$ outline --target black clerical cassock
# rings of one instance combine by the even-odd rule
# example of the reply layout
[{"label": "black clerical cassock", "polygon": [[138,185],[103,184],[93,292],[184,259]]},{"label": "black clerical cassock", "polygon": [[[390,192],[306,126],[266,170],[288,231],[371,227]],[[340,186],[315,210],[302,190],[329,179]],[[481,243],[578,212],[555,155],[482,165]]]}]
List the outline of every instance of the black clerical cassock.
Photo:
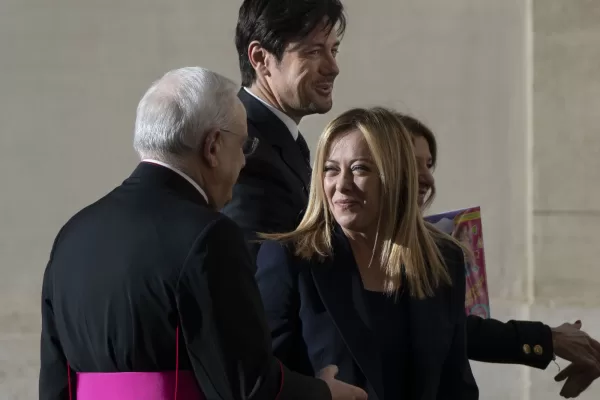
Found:
[{"label": "black clerical cassock", "polygon": [[41,400],[79,399],[84,400],[128,398],[168,399],[188,400],[195,399],[331,399],[329,390],[323,381],[299,375],[288,370],[272,356],[270,336],[253,273],[254,268],[241,232],[231,220],[210,208],[200,189],[178,170],[143,161],[123,184],[95,203],[76,214],[60,231],[55,241],[44,276],[42,301],[41,363],[39,393]]}]

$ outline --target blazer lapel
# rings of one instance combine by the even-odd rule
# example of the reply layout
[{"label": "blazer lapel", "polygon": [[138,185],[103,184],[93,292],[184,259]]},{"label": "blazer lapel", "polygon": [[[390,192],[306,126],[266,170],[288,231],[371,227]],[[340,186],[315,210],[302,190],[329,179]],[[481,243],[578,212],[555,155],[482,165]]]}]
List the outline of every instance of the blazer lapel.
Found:
[{"label": "blazer lapel", "polygon": [[431,372],[436,369],[436,364],[439,360],[440,354],[444,354],[453,338],[444,334],[447,332],[452,333],[451,324],[447,317],[449,313],[449,305],[445,303],[443,297],[437,296],[420,300],[412,297],[409,298],[409,304],[410,337],[413,356],[412,361],[414,380],[412,386],[414,399],[429,399],[435,397],[438,382],[430,383]]},{"label": "blazer lapel", "polygon": [[[285,132],[288,134],[278,136],[280,140],[273,141],[273,146],[278,148],[282,159],[295,174],[302,184],[303,190],[308,193],[311,177],[311,167],[306,163],[297,143],[294,142],[293,138],[289,132]],[[287,129],[284,124],[284,128]]]},{"label": "blazer lapel", "polygon": [[247,116],[250,123],[257,129],[261,136],[260,139],[265,141],[278,150],[280,156],[284,162],[294,173],[302,185],[304,191],[307,193],[310,185],[311,173],[311,168],[306,162],[298,144],[294,140],[286,125],[262,103],[251,95],[243,88],[238,92],[238,96],[246,108]]},{"label": "blazer lapel", "polygon": [[333,320],[336,327],[358,366],[380,398],[383,399],[383,384],[381,370],[380,350],[376,345],[374,336],[368,326],[368,312],[363,295],[363,285],[352,254],[350,247],[342,233],[336,232],[335,248],[340,249],[333,258],[311,269],[312,276],[319,295],[325,307]]}]

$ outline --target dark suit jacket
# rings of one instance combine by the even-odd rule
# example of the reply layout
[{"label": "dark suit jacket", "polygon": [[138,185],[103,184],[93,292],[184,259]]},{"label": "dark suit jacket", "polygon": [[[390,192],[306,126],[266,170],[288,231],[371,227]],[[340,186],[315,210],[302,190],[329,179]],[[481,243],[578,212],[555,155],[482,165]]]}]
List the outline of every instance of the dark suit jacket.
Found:
[{"label": "dark suit jacket", "polygon": [[242,88],[238,95],[246,108],[249,136],[258,138],[259,142],[255,152],[247,158],[245,167],[241,170],[237,183],[234,187],[232,200],[222,211],[238,224],[243,230],[246,238],[250,244],[252,254],[256,256],[260,244],[252,243],[256,238],[255,232],[283,232],[295,229],[307,204],[311,170],[300,149],[285,124],[263,104],[249,94]]},{"label": "dark suit jacket", "polygon": [[[279,243],[268,241],[261,246],[257,260],[257,278],[272,336],[274,352],[289,368],[309,374],[331,364],[339,366],[339,379],[364,388],[382,400],[384,391],[379,353],[371,331],[367,327],[366,307],[364,303],[361,279],[358,270],[343,261],[350,248],[344,235],[336,230],[334,245],[334,256],[322,262],[315,261],[309,262],[292,255],[291,249]],[[454,399],[469,400],[478,398],[478,390],[473,378],[466,353],[464,300],[465,295],[464,263],[462,253],[456,246],[445,245],[442,249],[453,279],[453,286],[439,288],[435,296],[424,300],[410,299],[409,312],[411,346],[414,357],[411,366],[414,378],[411,399],[427,400],[442,399]]]},{"label": "dark suit jacket", "polygon": [[486,319],[476,316],[467,316],[468,355],[470,359],[478,361],[491,363],[518,364],[529,366],[541,369],[545,369],[552,360],[554,356],[551,328],[541,322],[521,321],[512,320],[505,323],[492,319]]},{"label": "dark suit jacket", "polygon": [[41,400],[64,400],[68,398],[67,360],[75,377],[75,372],[171,371],[175,369],[176,326],[181,328],[180,369],[193,371],[207,399],[242,399],[260,383],[252,399],[286,399],[331,399],[329,390],[323,381],[290,372],[274,357],[262,303],[253,274],[254,269],[241,232],[229,218],[209,208],[201,194],[180,175],[162,166],[142,162],[124,183],[106,196],[78,213],[63,227],[55,241],[44,277],[42,299],[41,361],[39,392]]}]

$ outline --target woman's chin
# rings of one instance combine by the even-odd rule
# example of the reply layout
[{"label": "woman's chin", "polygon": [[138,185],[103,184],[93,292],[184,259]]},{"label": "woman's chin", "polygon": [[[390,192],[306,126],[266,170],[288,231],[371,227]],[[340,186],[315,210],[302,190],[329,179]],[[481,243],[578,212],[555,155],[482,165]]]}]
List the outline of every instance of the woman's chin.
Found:
[{"label": "woman's chin", "polygon": [[365,231],[366,225],[359,215],[355,214],[346,214],[342,215],[334,216],[334,217],[338,225],[344,229],[344,230],[356,232],[361,232]]}]

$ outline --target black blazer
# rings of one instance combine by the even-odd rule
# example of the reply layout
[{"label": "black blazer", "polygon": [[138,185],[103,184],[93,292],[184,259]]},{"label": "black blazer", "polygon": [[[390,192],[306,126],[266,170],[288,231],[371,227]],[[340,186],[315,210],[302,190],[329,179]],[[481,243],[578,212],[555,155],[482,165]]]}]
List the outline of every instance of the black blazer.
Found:
[{"label": "black blazer", "polygon": [[[291,249],[277,242],[267,241],[261,246],[257,260],[257,281],[265,307],[276,356],[290,368],[306,374],[314,373],[330,363],[339,366],[339,379],[362,387],[377,394],[378,400],[388,400],[381,395],[384,391],[378,350],[371,332],[367,327],[361,279],[358,270],[340,261],[351,250],[344,235],[336,230],[334,245],[334,256],[322,262],[304,260],[292,255]],[[414,361],[412,367],[414,378],[411,400],[458,399],[465,400],[478,399],[478,392],[466,354],[464,301],[465,295],[464,263],[462,252],[456,246],[448,244],[441,247],[453,279],[453,286],[438,289],[435,296],[424,300],[409,299],[410,338]]]},{"label": "black blazer", "polygon": [[237,183],[234,187],[232,201],[221,210],[239,225],[243,230],[254,258],[260,245],[254,242],[257,232],[284,232],[293,230],[300,221],[301,214],[308,202],[311,168],[285,124],[263,104],[248,93],[242,88],[238,94],[247,111],[248,135],[259,139],[258,145],[254,153],[247,158],[245,167],[241,170]]},{"label": "black blazer", "polygon": [[545,369],[553,359],[554,355],[552,332],[550,327],[540,322],[511,320],[505,323],[494,319],[486,319],[476,316],[467,316],[468,355],[470,359],[483,362],[507,364],[519,364],[541,369]]},{"label": "black blazer", "polygon": [[289,371],[273,356],[268,328],[259,292],[255,281],[253,264],[240,230],[229,218],[209,208],[199,191],[177,173],[159,165],[141,163],[125,182],[103,198],[78,213],[62,228],[54,244],[43,282],[42,306],[41,361],[39,395],[41,400],[68,400],[67,361],[73,372],[106,372],[165,371],[175,370],[176,350],[176,326],[181,328],[180,369],[193,371],[207,398],[225,400],[246,398],[272,400],[280,393],[280,399],[331,399],[329,390],[325,382]]}]

